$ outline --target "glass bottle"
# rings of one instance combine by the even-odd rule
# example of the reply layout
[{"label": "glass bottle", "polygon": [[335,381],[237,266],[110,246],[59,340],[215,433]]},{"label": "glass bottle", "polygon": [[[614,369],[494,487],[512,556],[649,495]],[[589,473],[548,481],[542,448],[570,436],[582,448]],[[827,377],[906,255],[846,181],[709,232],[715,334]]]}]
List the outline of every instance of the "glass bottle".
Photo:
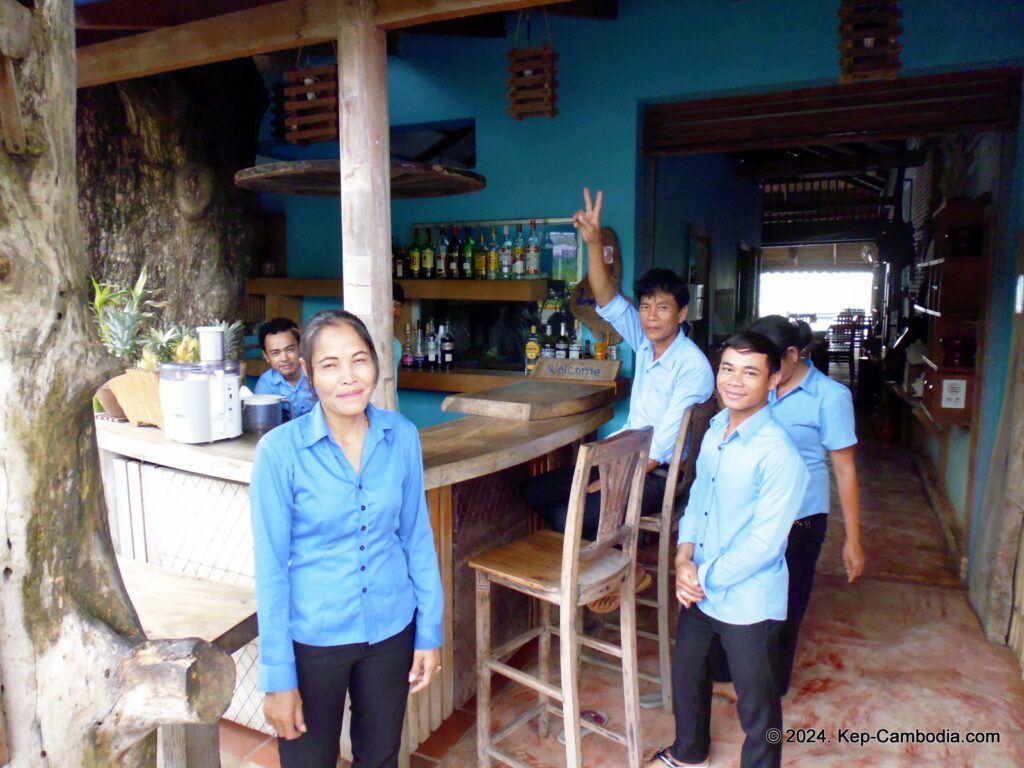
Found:
[{"label": "glass bottle", "polygon": [[536,221],[531,219],[530,226],[530,233],[527,240],[525,258],[525,272],[528,277],[537,277],[540,273],[540,246],[538,237],[536,231]]},{"label": "glass bottle", "polygon": [[512,242],[509,236],[509,226],[504,224],[503,231],[503,238],[499,251],[500,279],[510,279],[512,271]]},{"label": "glass bottle", "polygon": [[455,224],[452,228],[452,237],[448,246],[448,262],[447,277],[453,279],[458,279],[460,276],[460,265],[462,242],[459,237],[459,227]]},{"label": "glass bottle", "polygon": [[607,359],[607,351],[608,347],[607,340],[607,333],[601,333],[601,340],[596,342],[595,345],[594,357],[598,360],[603,360]]},{"label": "glass bottle", "polygon": [[525,273],[525,244],[522,232],[522,224],[517,224],[517,231],[516,238],[512,245],[512,275],[513,279],[522,279]]},{"label": "glass bottle", "polygon": [[591,349],[591,343],[589,339],[585,340],[584,348],[582,354],[582,359],[593,359],[593,353]]},{"label": "glass bottle", "polygon": [[488,245],[487,254],[486,275],[488,280],[497,280],[500,276],[500,247],[496,235],[496,229],[492,226],[490,241]]},{"label": "glass bottle", "polygon": [[409,276],[415,279],[420,277],[421,263],[421,245],[419,237],[419,231],[418,227],[414,227],[413,233],[413,240],[410,247],[409,256]]},{"label": "glass bottle", "polygon": [[418,319],[416,322],[415,335],[414,360],[414,364],[416,368],[422,370],[426,360],[424,337],[424,333],[421,323]]},{"label": "glass bottle", "polygon": [[545,325],[545,334],[542,342],[541,357],[546,358],[555,358],[555,351],[554,340],[551,334],[550,326]]},{"label": "glass bottle", "polygon": [[428,227],[426,230],[426,241],[421,250],[421,277],[428,279],[433,279],[435,270],[435,253],[432,241],[432,228]]},{"label": "glass bottle", "polygon": [[463,279],[473,279],[473,254],[475,246],[471,229],[467,227],[462,249],[461,272]]},{"label": "glass bottle", "polygon": [[606,355],[608,360],[618,360],[618,344],[608,344],[607,351]]},{"label": "glass bottle", "polygon": [[410,323],[406,323],[405,330],[405,342],[403,348],[403,353],[401,361],[402,367],[407,368],[411,368],[414,363],[412,344],[412,335]]},{"label": "glass bottle", "polygon": [[435,370],[438,366],[438,338],[434,326],[433,319],[428,320],[426,338],[426,366],[428,370]]},{"label": "glass bottle", "polygon": [[441,332],[440,346],[441,364],[443,370],[450,371],[455,363],[455,349],[454,338],[452,334],[450,321],[448,321]]},{"label": "glass bottle", "polygon": [[536,325],[530,325],[530,334],[527,339],[524,349],[525,355],[525,373],[530,374],[535,370],[541,351],[541,346],[537,331]]},{"label": "glass bottle", "polygon": [[435,277],[439,279],[447,279],[448,259],[447,254],[449,243],[447,236],[447,227],[442,227],[439,232],[439,239],[436,247],[435,256]]},{"label": "glass bottle", "polygon": [[485,241],[485,233],[482,229],[479,234],[479,238],[474,247],[473,252],[473,275],[475,279],[487,279],[488,250]]},{"label": "glass bottle", "polygon": [[562,322],[560,325],[560,331],[559,335],[555,341],[555,359],[568,359],[569,341],[567,332],[566,323]]},{"label": "glass bottle", "polygon": [[406,276],[406,254],[405,247],[402,245],[394,259],[393,275],[397,279],[404,279]]},{"label": "glass bottle", "polygon": [[582,352],[579,337],[579,327],[574,327],[573,333],[569,341],[568,354],[568,359],[580,359]]}]

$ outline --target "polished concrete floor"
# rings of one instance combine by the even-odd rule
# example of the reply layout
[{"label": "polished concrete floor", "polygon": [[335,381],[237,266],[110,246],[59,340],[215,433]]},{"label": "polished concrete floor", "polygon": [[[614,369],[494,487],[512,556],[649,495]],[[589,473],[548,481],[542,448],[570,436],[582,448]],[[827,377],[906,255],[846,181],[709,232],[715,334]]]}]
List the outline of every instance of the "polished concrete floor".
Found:
[{"label": "polished concrete floor", "polygon": [[[939,529],[913,467],[909,451],[866,444],[859,456],[863,511],[863,539],[869,555],[866,575],[854,585],[844,583],[841,556],[843,529],[837,508],[819,565],[815,591],[804,625],[792,689],[784,701],[786,738],[783,761],[785,766],[824,768],[844,766],[970,766],[999,768],[1024,765],[1024,692],[1020,668],[1009,650],[988,643],[959,583]],[[415,766],[439,765],[443,768],[476,767],[475,733],[470,712],[460,711],[459,724],[415,759]],[[623,726],[620,678],[615,672],[584,665],[581,689],[582,707],[607,711],[613,728]],[[716,698],[712,718],[711,766],[737,766],[742,735],[733,704]],[[224,726],[224,766],[276,766],[274,743],[263,736]],[[557,720],[549,738],[541,740],[531,725],[520,729],[501,746],[526,764],[539,768],[565,765],[562,748],[555,739]],[[589,768],[626,765],[624,748],[593,734],[584,738],[584,765]],[[534,700],[535,696],[512,683],[495,697],[493,728],[498,729]],[[648,749],[672,742],[673,718],[659,709],[642,711],[643,740]],[[641,667],[655,671],[655,653],[651,643],[640,641]],[[890,734],[908,734],[913,741],[879,741]],[[977,733],[986,733],[990,743],[966,743]]]}]

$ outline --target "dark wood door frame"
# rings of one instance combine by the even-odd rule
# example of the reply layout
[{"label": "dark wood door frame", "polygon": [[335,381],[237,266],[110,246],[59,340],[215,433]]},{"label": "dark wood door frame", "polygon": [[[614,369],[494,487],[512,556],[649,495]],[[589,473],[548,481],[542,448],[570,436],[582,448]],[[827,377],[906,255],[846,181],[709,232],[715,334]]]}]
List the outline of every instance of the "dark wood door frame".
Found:
[{"label": "dark wood door frame", "polygon": [[973,133],[1014,129],[1020,120],[1021,68],[1000,68],[876,81],[719,98],[647,104],[643,108],[643,154],[647,158],[804,145],[878,141],[956,133]]}]

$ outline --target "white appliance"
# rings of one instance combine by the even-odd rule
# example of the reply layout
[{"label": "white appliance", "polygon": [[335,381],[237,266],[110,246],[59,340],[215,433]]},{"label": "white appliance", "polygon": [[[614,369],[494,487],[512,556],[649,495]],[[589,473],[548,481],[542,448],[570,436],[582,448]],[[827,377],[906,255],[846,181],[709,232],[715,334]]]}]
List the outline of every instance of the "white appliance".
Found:
[{"label": "white appliance", "polygon": [[159,390],[164,422],[164,434],[169,438],[182,443],[205,443],[238,437],[242,431],[239,364],[235,361],[219,361],[183,364],[169,363],[161,365]]}]

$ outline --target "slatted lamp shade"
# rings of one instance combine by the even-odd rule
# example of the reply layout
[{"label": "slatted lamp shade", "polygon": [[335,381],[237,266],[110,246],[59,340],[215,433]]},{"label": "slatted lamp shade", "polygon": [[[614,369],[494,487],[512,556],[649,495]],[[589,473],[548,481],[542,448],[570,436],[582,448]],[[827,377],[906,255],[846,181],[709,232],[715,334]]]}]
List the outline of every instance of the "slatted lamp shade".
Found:
[{"label": "slatted lamp shade", "polygon": [[892,79],[896,77],[900,67],[900,13],[898,0],[843,0],[839,14],[840,22],[840,82],[847,82],[872,79]]}]

